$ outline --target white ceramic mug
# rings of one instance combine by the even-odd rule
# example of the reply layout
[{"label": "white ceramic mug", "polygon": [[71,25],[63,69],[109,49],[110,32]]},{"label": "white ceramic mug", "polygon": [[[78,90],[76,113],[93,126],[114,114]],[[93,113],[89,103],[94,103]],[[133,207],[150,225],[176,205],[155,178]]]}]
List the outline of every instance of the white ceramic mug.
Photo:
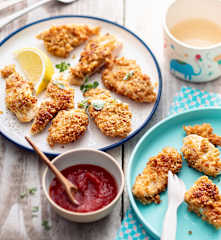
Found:
[{"label": "white ceramic mug", "polygon": [[170,33],[170,29],[176,24],[183,21],[195,18],[207,19],[217,24],[221,25],[221,0],[176,0],[171,3],[167,9],[164,19],[164,49],[166,57],[169,62],[170,68],[171,73],[177,77],[187,81],[196,82],[205,82],[213,80],[221,76],[221,43],[216,44],[209,47],[195,47],[184,43],[178,40]]}]

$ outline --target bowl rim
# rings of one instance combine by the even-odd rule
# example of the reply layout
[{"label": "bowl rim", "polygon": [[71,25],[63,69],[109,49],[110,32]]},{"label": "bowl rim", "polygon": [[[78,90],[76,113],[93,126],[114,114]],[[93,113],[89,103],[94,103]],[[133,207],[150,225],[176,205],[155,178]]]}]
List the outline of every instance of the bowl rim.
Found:
[{"label": "bowl rim", "polygon": [[179,40],[175,37],[173,35],[170,31],[167,24],[167,17],[172,6],[176,4],[177,2],[177,0],[171,0],[173,1],[169,4],[164,12],[163,23],[163,28],[165,32],[177,45],[181,45],[181,46],[186,48],[189,49],[199,51],[199,50],[206,51],[204,50],[209,50],[221,47],[221,42],[217,43],[207,47],[199,47],[190,45],[183,42]]},{"label": "bowl rim", "polygon": [[[63,153],[54,158],[51,162],[54,163],[57,161],[62,159],[65,155],[67,155],[71,153],[81,152],[85,151],[97,153],[102,155],[108,158],[117,168],[120,173],[121,177],[121,184],[118,190],[118,192],[114,199],[107,205],[97,210],[83,213],[76,212],[67,210],[63,208],[53,201],[50,196],[46,187],[46,176],[49,170],[47,166],[45,170],[44,170],[42,178],[42,182],[43,190],[49,203],[55,208],[66,214],[74,216],[91,216],[96,215],[102,212],[103,212],[115,204],[119,199],[123,192],[125,183],[125,177],[123,171],[121,167],[114,157],[107,153],[99,150],[88,148],[80,148],[78,149],[70,150]],[[106,171],[107,171],[112,175],[109,170],[103,167]],[[90,165],[94,165],[96,164],[92,164]],[[115,181],[118,181],[115,179],[114,177]],[[69,165],[72,166],[74,165]]]}]

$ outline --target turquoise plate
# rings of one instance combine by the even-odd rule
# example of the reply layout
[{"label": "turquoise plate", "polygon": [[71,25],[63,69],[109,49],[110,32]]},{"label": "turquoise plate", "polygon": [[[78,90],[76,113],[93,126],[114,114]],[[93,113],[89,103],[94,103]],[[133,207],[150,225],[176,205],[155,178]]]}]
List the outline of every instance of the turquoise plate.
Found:
[{"label": "turquoise plate", "polygon": [[[205,108],[201,109],[193,110],[174,115],[162,121],[149,130],[140,140],[133,151],[129,164],[127,174],[127,186],[129,194],[129,198],[132,206],[137,216],[147,229],[149,234],[156,239],[160,238],[164,216],[167,208],[167,191],[160,194],[162,202],[158,205],[153,203],[145,206],[140,203],[139,201],[135,200],[132,194],[131,189],[137,175],[142,172],[149,158],[150,157],[157,154],[163,147],[170,146],[174,147],[180,150],[182,145],[182,139],[186,136],[182,126],[186,125],[192,125],[206,123],[210,123],[214,129],[214,132],[218,134],[221,133],[221,108]],[[212,226],[201,220],[201,218],[194,214],[188,211],[186,203],[182,203],[178,210],[178,222],[176,239],[179,240],[221,240],[221,230],[217,230]],[[202,174],[191,168],[189,168],[185,160],[183,160],[183,167],[178,175],[184,182],[188,190],[193,184]],[[210,178],[221,188],[220,177],[214,179]],[[187,232],[192,231],[191,235]]]}]

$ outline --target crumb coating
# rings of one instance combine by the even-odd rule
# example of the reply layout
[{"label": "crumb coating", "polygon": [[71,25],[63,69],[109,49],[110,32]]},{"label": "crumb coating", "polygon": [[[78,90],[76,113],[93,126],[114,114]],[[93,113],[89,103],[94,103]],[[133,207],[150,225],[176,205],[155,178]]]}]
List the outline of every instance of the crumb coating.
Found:
[{"label": "crumb coating", "polygon": [[88,115],[86,114],[85,110],[79,109],[72,109],[70,110],[64,110],[60,111],[57,115],[52,121],[52,123],[49,129],[49,134],[47,139],[50,146],[53,147],[56,143],[61,144],[67,144],[73,142],[77,140],[84,134],[87,129],[88,123],[89,123],[88,119]]},{"label": "crumb coating", "polygon": [[[90,115],[90,116],[104,135],[112,137],[119,137],[123,138],[125,137],[130,133],[131,129],[131,124],[132,114],[129,110],[128,104],[119,101],[112,98],[110,94],[110,91],[105,89],[95,88],[97,89],[92,89],[88,91],[83,95],[88,98],[88,105],[89,103],[88,111]],[[93,104],[92,104],[94,100],[102,100],[105,102],[103,108],[100,110],[96,110],[93,106]]]},{"label": "crumb coating", "polygon": [[127,97],[137,102],[145,102],[150,103],[156,101],[156,94],[153,87],[149,76],[145,74],[142,74],[141,68],[137,64],[135,60],[129,60],[123,57],[119,58],[114,58],[107,66],[102,73],[102,81],[105,87],[112,91],[113,91],[119,94]]},{"label": "crumb coating", "polygon": [[188,205],[188,207],[189,211],[193,211],[194,212],[199,216],[201,216],[204,221],[206,221],[211,224],[218,229],[221,227],[221,195],[219,194],[219,190],[217,186],[210,180],[209,180],[207,176],[201,176],[195,183],[185,194],[185,201]]},{"label": "crumb coating", "polygon": [[169,169],[173,174],[177,174],[182,167],[182,157],[180,153],[176,149],[172,147],[165,147],[157,155],[150,158],[145,167],[142,173],[137,176],[134,184],[132,190],[133,195],[143,204],[150,204],[151,202],[160,203],[160,193],[166,189],[168,180],[168,173]]},{"label": "crumb coating", "polygon": [[214,176],[214,177],[221,173],[221,167],[220,154],[219,149],[215,147],[212,143],[209,142],[209,140],[198,135],[192,134],[193,135],[189,135],[183,139],[183,145],[181,149],[182,152],[185,159],[186,159],[189,166],[205,174],[210,176]]},{"label": "crumb coating", "polygon": [[47,30],[37,35],[37,39],[42,40],[44,41],[44,45],[48,52],[55,56],[59,57],[64,58],[68,57],[71,51],[85,42],[92,36],[98,34],[100,30],[100,27],[91,27],[87,25],[73,24],[65,24],[67,25],[63,25],[53,26]]},{"label": "crumb coating", "polygon": [[190,126],[184,126],[184,129],[187,135],[194,134],[198,135],[202,137],[208,138],[211,143],[215,145],[221,146],[221,137],[213,133],[213,129],[210,124],[206,123],[204,123],[200,125]]},{"label": "crumb coating", "polygon": [[61,76],[54,81],[53,80],[49,83],[47,88],[46,93],[49,98],[49,100],[43,101],[40,106],[34,119],[34,121],[31,127],[31,133],[34,135],[39,133],[45,129],[45,128],[48,124],[56,115],[60,110],[65,110],[69,109],[74,108],[74,89],[70,87],[68,82]]},{"label": "crumb coating", "polygon": [[5,100],[7,108],[16,115],[17,119],[21,122],[29,122],[34,118],[37,108],[37,99],[35,95],[34,97],[34,88],[32,82],[24,78],[18,73],[17,73],[15,69],[15,65],[10,65],[5,67],[5,68],[1,70],[1,76],[6,79],[6,95]]},{"label": "crumb coating", "polygon": [[71,67],[70,70],[70,83],[76,85],[80,85],[82,84],[85,77],[89,77],[90,76],[101,69],[104,65],[108,63],[113,56],[119,51],[121,47],[121,43],[118,42],[114,36],[107,33],[107,34],[100,36],[90,40],[88,42],[80,56],[80,58],[78,63],[75,67]]}]

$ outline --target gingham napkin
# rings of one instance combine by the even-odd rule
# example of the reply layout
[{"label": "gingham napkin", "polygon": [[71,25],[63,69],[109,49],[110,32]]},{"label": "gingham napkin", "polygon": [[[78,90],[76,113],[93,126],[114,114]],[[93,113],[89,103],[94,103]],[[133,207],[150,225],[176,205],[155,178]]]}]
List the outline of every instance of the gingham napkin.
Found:
[{"label": "gingham napkin", "polygon": [[[187,87],[182,87],[180,91],[176,94],[171,105],[169,113],[170,115],[185,111],[189,109],[204,107],[217,106],[221,106],[221,95],[200,90]],[[147,232],[143,225],[139,221],[135,215],[135,214],[130,206],[125,216],[120,229],[117,235],[116,240],[153,240],[147,233]]]}]

